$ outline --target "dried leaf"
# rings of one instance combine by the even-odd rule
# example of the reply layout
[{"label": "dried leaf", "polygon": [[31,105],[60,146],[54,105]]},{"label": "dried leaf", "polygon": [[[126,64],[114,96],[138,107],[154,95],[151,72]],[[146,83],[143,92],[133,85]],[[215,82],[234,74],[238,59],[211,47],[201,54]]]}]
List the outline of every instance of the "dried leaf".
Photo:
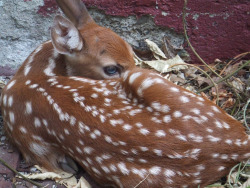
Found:
[{"label": "dried leaf", "polygon": [[72,188],[91,188],[90,184],[89,184],[82,176],[79,181],[75,187]]},{"label": "dried leaf", "polygon": [[175,51],[176,47],[174,47],[170,40],[166,37],[164,37],[163,41],[164,39],[163,46],[163,50],[165,54],[168,59],[175,57],[177,53]]},{"label": "dried leaf", "polygon": [[135,64],[136,66],[140,66],[143,62],[142,58],[141,60],[134,52],[134,58]]},{"label": "dried leaf", "polygon": [[197,68],[193,67],[189,67],[188,69],[184,70],[185,76],[188,77],[189,77],[195,78],[200,75],[196,73],[198,70]]},{"label": "dried leaf", "polygon": [[[187,69],[188,67],[184,65],[177,65],[175,64],[186,64],[178,55],[176,56],[172,59],[166,60],[160,60],[146,61],[142,62],[148,65],[152,68],[156,70],[161,73],[165,73],[170,72],[174,70],[178,71],[183,69]],[[172,65],[176,65],[176,66],[175,66]],[[174,66],[173,67],[172,67],[170,66]]]},{"label": "dried leaf", "polygon": [[159,47],[153,42],[147,39],[145,40],[148,46],[153,53],[154,57],[158,60],[163,59],[161,58],[166,59],[166,56],[165,55]]},{"label": "dried leaf", "polygon": [[186,83],[186,80],[182,78],[175,74],[172,74],[170,78],[170,81],[174,83],[178,84],[178,82],[182,84]]},{"label": "dried leaf", "polygon": [[248,178],[248,180],[241,186],[239,187],[242,188],[249,188],[250,186],[250,178]]},{"label": "dried leaf", "polygon": [[[41,173],[39,173],[24,175],[24,176],[30,179],[36,179],[41,180],[50,179],[56,181],[56,182],[64,185],[68,188],[91,188],[90,184],[82,177],[81,176],[80,182],[77,183],[77,179],[73,176],[74,175],[63,171],[52,172],[48,172],[44,169],[38,166],[35,166],[37,169],[41,171]],[[19,178],[21,178],[20,176]]]},{"label": "dried leaf", "polygon": [[230,98],[224,102],[221,106],[222,109],[229,108],[233,107],[236,101],[234,100],[236,99]]},{"label": "dried leaf", "polygon": [[238,79],[236,79],[231,82],[233,86],[242,92],[244,91],[243,83]]},{"label": "dried leaf", "polygon": [[192,86],[190,85],[184,88],[194,93],[197,93],[197,90]]},{"label": "dried leaf", "polygon": [[196,79],[199,85],[200,86],[204,84],[205,83],[208,85],[212,85],[212,81],[209,79],[205,77],[203,77],[199,75],[197,75]]},{"label": "dried leaf", "polygon": [[5,87],[5,83],[1,80],[0,81],[0,89],[3,89]]},{"label": "dried leaf", "polygon": [[26,177],[30,179],[37,179],[39,180],[52,179],[52,180],[61,179],[61,176],[59,174],[52,172],[46,172],[42,173],[36,174],[31,174],[23,175]]}]

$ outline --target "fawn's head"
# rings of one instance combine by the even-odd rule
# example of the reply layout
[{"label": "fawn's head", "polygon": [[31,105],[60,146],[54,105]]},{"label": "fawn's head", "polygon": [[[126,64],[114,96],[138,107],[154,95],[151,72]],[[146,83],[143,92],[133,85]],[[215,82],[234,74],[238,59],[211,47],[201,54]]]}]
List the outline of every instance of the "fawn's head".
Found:
[{"label": "fawn's head", "polygon": [[84,4],[79,0],[72,1],[68,0],[58,0],[57,3],[62,10],[69,19],[69,20],[59,15],[56,16],[54,20],[54,24],[51,30],[52,44],[53,42],[54,47],[59,53],[64,55],[67,62],[67,71],[69,75],[80,76],[84,76],[95,79],[103,79],[118,78],[123,72],[131,67],[134,67],[133,52],[131,46],[115,33],[109,29],[97,25],[88,12]]}]

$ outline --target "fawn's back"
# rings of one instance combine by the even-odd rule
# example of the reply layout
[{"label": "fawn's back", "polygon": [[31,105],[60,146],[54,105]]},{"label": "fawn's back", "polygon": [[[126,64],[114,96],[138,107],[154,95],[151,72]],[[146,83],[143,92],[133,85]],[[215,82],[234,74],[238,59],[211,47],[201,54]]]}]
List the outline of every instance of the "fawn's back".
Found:
[{"label": "fawn's back", "polygon": [[217,180],[228,173],[231,167],[250,156],[249,136],[245,132],[243,126],[210,101],[194,94],[164,79],[155,73],[148,70],[134,68],[131,49],[124,41],[111,31],[96,25],[86,11],[84,6],[81,2],[59,1],[60,6],[71,21],[59,16],[55,17],[55,24],[52,29],[52,42],[47,42],[38,47],[24,63],[14,77],[3,90],[1,101],[2,110],[6,131],[11,141],[20,149],[26,160],[40,165],[50,170],[55,170],[59,168],[74,170],[72,159],[88,172],[94,179],[102,185],[112,185],[116,187],[193,187],[204,186]]}]

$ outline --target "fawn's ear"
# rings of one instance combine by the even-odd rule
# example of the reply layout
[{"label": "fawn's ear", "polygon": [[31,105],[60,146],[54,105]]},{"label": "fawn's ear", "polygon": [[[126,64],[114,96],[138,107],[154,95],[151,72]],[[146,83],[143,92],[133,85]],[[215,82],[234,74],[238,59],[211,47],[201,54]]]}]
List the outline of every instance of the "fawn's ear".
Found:
[{"label": "fawn's ear", "polygon": [[58,5],[69,20],[74,24],[77,29],[80,29],[84,27],[87,23],[94,22],[94,21],[90,15],[89,15],[88,11],[85,6],[82,0],[56,0],[56,1]]},{"label": "fawn's ear", "polygon": [[59,53],[63,54],[67,54],[69,55],[75,52],[82,50],[84,43],[83,45],[83,40],[78,30],[74,25],[74,24],[65,18],[59,15],[57,15],[54,19],[54,24],[51,29],[51,34],[52,42],[54,47]]}]

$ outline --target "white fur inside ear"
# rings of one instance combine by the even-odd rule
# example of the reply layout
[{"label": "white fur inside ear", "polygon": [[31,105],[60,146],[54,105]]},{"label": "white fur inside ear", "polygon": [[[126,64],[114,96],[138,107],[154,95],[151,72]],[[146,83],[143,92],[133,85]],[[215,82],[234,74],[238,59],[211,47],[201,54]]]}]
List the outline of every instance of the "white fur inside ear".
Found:
[{"label": "white fur inside ear", "polygon": [[67,46],[71,49],[81,50],[83,45],[81,38],[80,40],[79,32],[74,28],[75,29],[71,28],[69,31],[68,36],[69,38],[67,42]]}]

